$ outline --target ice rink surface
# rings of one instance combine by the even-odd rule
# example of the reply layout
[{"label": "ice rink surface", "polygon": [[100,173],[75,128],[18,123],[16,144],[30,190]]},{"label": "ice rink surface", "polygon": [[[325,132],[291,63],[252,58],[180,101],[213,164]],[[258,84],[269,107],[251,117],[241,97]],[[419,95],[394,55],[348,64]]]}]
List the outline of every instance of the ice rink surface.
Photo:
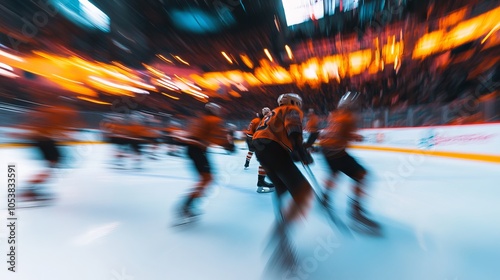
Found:
[{"label": "ice rink surface", "polygon": [[[383,224],[383,236],[377,237],[355,234],[353,239],[345,238],[331,227],[320,208],[315,203],[308,217],[293,229],[293,238],[299,259],[298,271],[271,277],[263,272],[270,254],[265,250],[274,218],[272,194],[256,194],[258,162],[253,157],[249,170],[242,170],[247,150],[242,149],[230,156],[219,149],[212,149],[210,155],[217,177],[204,204],[200,206],[204,213],[198,223],[183,227],[171,227],[180,198],[195,184],[196,176],[188,158],[162,155],[159,160],[144,160],[140,170],[132,168],[132,161],[126,169],[113,168],[111,147],[103,144],[67,147],[68,168],[60,169],[47,187],[58,197],[52,206],[16,209],[17,222],[16,273],[7,270],[7,163],[17,163],[18,190],[26,186],[27,181],[42,165],[34,150],[28,148],[0,149],[0,183],[2,192],[0,204],[0,279],[101,280],[182,280],[203,280],[314,279],[427,280],[500,279],[500,165],[453,159],[394,153],[355,150],[351,152],[370,172],[367,207],[372,217]],[[342,218],[349,223],[346,213],[351,184],[348,177],[342,176],[335,194],[335,207]],[[320,183],[329,174],[323,158],[315,153],[315,164],[310,166]]]}]

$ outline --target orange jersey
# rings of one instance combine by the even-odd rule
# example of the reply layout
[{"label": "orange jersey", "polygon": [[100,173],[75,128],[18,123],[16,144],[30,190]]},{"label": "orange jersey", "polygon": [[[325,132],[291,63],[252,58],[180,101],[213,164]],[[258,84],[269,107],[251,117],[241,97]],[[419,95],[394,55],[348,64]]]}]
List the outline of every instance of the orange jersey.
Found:
[{"label": "orange jersey", "polygon": [[118,122],[117,122],[110,126],[108,131],[112,137],[123,138],[129,138],[131,134],[131,131],[129,125],[130,124],[126,124],[123,120]]},{"label": "orange jersey", "polygon": [[253,136],[258,126],[261,121],[261,119],[257,117],[253,119],[252,120],[248,126],[247,130],[245,131],[248,136]]},{"label": "orange jersey", "polygon": [[37,138],[44,137],[53,138],[67,138],[70,128],[75,127],[75,124],[79,123],[78,118],[78,113],[73,109],[60,106],[52,106],[54,107],[40,108],[30,114],[30,120],[32,120],[28,126],[29,126],[33,134],[32,137]]},{"label": "orange jersey", "polygon": [[226,146],[229,144],[228,133],[224,127],[223,120],[219,117],[211,115],[203,115],[203,116],[194,121],[190,127],[188,133],[187,137],[177,137],[182,141],[189,144],[193,144],[198,146],[202,148],[206,148],[212,144],[222,146]]},{"label": "orange jersey", "polygon": [[161,136],[159,129],[150,125],[141,125],[141,129],[139,133],[140,136],[146,138],[157,138]]},{"label": "orange jersey", "polygon": [[286,105],[275,108],[271,114],[269,114],[263,118],[253,136],[253,139],[269,139],[278,143],[286,149],[292,152],[293,148],[289,137],[290,132],[298,132],[302,134],[302,122],[303,114],[299,107],[291,105]]},{"label": "orange jersey", "polygon": [[351,141],[357,138],[356,129],[356,119],[353,113],[346,111],[338,111],[333,113],[329,118],[327,127],[324,129],[320,138],[320,145],[325,148],[332,150],[341,151],[345,149]]},{"label": "orange jersey", "polygon": [[128,138],[137,138],[137,139],[142,137],[144,132],[145,128],[142,124],[134,122],[132,123],[130,123],[124,127],[124,132]]},{"label": "orange jersey", "polygon": [[309,116],[308,119],[305,129],[306,131],[311,132],[317,132],[318,130],[319,123],[319,119],[317,115],[313,114]]}]

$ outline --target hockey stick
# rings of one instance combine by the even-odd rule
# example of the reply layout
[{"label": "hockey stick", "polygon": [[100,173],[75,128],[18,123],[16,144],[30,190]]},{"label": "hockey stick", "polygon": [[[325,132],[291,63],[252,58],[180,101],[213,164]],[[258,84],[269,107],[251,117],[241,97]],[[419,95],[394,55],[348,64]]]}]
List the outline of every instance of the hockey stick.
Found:
[{"label": "hockey stick", "polygon": [[324,209],[330,219],[341,232],[345,235],[352,238],[353,237],[352,233],[349,228],[337,215],[333,213],[332,209],[331,209],[324,203],[316,190],[320,190],[320,186],[314,174],[308,165],[302,164],[302,165],[306,171],[313,184],[312,190],[316,199],[320,204],[322,208],[323,209]]}]

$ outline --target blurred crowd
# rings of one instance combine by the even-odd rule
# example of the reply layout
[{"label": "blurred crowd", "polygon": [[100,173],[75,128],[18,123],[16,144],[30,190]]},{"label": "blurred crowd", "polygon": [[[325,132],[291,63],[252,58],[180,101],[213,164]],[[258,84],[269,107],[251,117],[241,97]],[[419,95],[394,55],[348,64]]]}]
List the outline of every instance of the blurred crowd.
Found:
[{"label": "blurred crowd", "polygon": [[[479,39],[447,51],[430,55],[422,59],[412,59],[411,48],[405,49],[399,67],[390,64],[382,71],[352,76],[347,75],[338,80],[333,79],[326,83],[320,81],[303,84],[269,85],[248,88],[248,91],[236,90],[239,97],[232,96],[229,89],[222,90],[218,96],[211,96],[210,100],[224,106],[225,117],[238,125],[241,130],[262,107],[276,107],[276,97],[283,93],[290,92],[299,93],[303,98],[305,110],[311,108],[321,117],[326,117],[336,106],[341,96],[348,91],[361,92],[363,127],[382,126],[409,126],[481,122],[499,120],[498,91],[500,80],[498,45],[486,46]],[[425,5],[416,5],[416,1],[407,1],[407,8],[383,24],[379,30],[365,29],[365,25],[355,21],[362,34],[358,31],[348,33],[338,30],[325,37],[325,29],[316,37],[309,37],[293,45],[293,33],[287,34],[295,55],[299,56],[302,48],[304,58],[330,55],[334,52],[347,52],[373,45],[373,37],[387,38],[404,30],[406,47],[415,45],[407,35],[416,32],[415,38],[439,28],[441,17],[466,6],[470,16],[479,15],[499,5],[493,1],[480,1],[480,3],[461,1],[443,3],[432,1]],[[173,115],[183,122],[202,108],[203,103],[178,93],[176,102],[158,94],[152,94],[138,98],[113,97],[107,100],[112,106],[98,105],[71,100],[77,110],[97,113],[87,121],[94,129],[106,113],[117,113],[128,114],[135,111]],[[196,44],[196,38],[177,38],[170,44],[178,44],[177,48],[185,47],[194,53],[192,57],[199,60],[203,71],[214,69],[233,69],[238,67],[222,59],[219,50],[224,50],[230,45],[243,53],[262,53],[262,46],[272,46],[274,41],[269,37],[278,34],[268,28],[254,29],[247,27],[240,35],[245,40],[234,40],[225,35],[208,37],[210,47],[204,44]],[[72,97],[58,88],[44,89],[37,85],[38,80],[35,74],[24,72],[22,83],[0,77],[0,102],[25,110],[42,103],[51,104],[51,99],[61,96]],[[42,30],[37,39],[40,49],[50,45],[53,50],[61,54],[82,56],[80,49],[51,39],[48,33],[52,29]],[[0,110],[0,118],[5,127],[19,120],[11,109]],[[360,20],[363,8],[345,14]],[[291,62],[278,55],[273,55],[285,66]],[[56,29],[66,21],[55,21]],[[23,44],[24,48],[38,46]],[[80,33],[70,32],[75,38]],[[103,99],[107,94],[97,96]],[[25,10],[19,8],[19,13]]]}]

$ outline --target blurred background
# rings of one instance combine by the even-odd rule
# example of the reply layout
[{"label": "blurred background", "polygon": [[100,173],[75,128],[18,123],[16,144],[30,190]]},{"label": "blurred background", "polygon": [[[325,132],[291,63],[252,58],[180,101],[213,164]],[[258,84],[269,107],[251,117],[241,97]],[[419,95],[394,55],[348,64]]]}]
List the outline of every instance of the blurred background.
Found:
[{"label": "blurred background", "polygon": [[226,118],[243,130],[258,109],[264,106],[274,107],[279,93],[298,92],[304,97],[304,108],[312,108],[323,118],[334,109],[340,96],[348,90],[361,92],[364,100],[360,122],[361,127],[386,127],[488,122],[500,121],[499,76],[499,28],[500,8],[497,1],[367,0],[318,0],[314,1],[268,0],[35,0],[31,1],[0,1],[0,126],[14,126],[26,119],[22,117],[38,106],[64,105],[79,110],[84,128],[98,129],[103,119],[110,115],[138,113],[166,121],[182,122],[209,101],[220,103],[226,110]]}]

